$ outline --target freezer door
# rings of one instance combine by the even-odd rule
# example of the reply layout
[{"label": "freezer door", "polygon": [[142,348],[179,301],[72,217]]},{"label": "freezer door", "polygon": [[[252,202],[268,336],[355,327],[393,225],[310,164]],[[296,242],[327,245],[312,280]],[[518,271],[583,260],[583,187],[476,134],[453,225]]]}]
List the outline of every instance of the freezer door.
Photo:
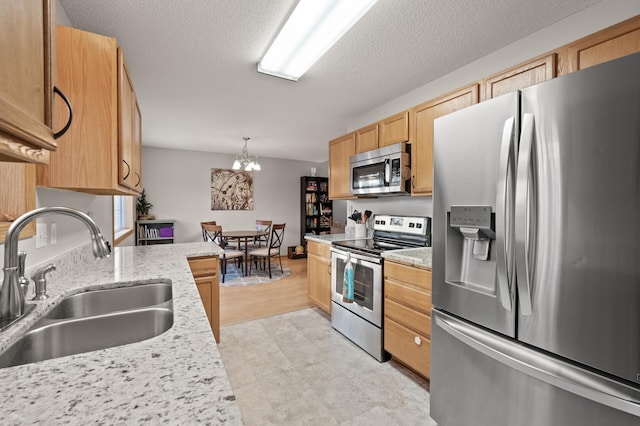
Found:
[{"label": "freezer door", "polygon": [[640,53],[524,89],[522,97],[523,114],[516,195],[516,251],[519,300],[518,338],[524,342],[635,383],[640,383]]},{"label": "freezer door", "polygon": [[530,426],[551,425],[574,426],[600,426],[604,425],[627,426],[640,424],[640,390],[635,387],[620,383],[541,352],[533,350],[512,339],[508,339],[434,310],[432,314],[431,373],[430,389],[431,417],[441,426],[473,426],[480,425],[503,426]]},{"label": "freezer door", "polygon": [[435,120],[434,129],[434,214],[432,231],[433,241],[433,304],[449,312],[509,336],[515,337],[515,290],[513,213],[516,151],[518,124],[519,93],[515,92],[467,108]]}]

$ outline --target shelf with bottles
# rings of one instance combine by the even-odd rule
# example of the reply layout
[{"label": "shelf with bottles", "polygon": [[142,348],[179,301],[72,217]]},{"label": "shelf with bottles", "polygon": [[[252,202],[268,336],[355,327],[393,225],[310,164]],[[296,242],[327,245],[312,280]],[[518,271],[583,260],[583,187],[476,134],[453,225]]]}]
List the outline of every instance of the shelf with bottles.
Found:
[{"label": "shelf with bottles", "polygon": [[175,221],[171,219],[162,220],[158,219],[153,220],[140,220],[136,221],[136,245],[170,244],[174,243],[174,225]]}]

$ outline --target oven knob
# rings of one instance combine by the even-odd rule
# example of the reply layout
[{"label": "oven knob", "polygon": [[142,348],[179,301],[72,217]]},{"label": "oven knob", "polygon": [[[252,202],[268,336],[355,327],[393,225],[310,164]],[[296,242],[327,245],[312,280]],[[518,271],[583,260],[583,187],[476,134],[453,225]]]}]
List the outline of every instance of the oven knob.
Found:
[{"label": "oven knob", "polygon": [[420,229],[421,227],[422,229],[422,223],[417,223],[416,226],[416,228]]},{"label": "oven knob", "polygon": [[409,224],[409,228],[414,228],[415,226],[416,225],[412,222],[410,223]]},{"label": "oven knob", "polygon": [[416,345],[420,346],[422,342],[420,337],[418,336],[417,335],[414,339]]}]

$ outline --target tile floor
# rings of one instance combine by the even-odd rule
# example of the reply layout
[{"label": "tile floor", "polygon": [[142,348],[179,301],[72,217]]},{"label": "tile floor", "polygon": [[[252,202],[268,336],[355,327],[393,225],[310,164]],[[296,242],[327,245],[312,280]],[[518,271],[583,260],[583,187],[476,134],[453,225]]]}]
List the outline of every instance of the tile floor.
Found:
[{"label": "tile floor", "polygon": [[401,425],[421,425],[432,426],[436,424],[429,416],[429,402],[428,383],[394,361],[380,363],[333,329],[328,316],[315,308],[311,308],[266,318],[222,327],[219,348],[246,425]]}]

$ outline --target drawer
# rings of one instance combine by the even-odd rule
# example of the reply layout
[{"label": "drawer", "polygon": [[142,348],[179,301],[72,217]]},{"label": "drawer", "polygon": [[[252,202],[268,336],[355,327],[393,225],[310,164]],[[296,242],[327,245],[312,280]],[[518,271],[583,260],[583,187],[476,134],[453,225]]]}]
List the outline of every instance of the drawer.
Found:
[{"label": "drawer", "polygon": [[190,258],[188,259],[190,268],[194,277],[213,276],[217,276],[218,266],[218,256],[208,256],[204,257]]},{"label": "drawer", "polygon": [[403,363],[421,375],[427,378],[430,376],[430,342],[429,338],[415,333],[385,316],[384,331],[384,349],[392,354],[393,358]]},{"label": "drawer", "polygon": [[392,262],[384,262],[384,273],[385,279],[405,284],[414,287],[419,290],[431,292],[431,271],[411,266],[407,266],[398,263]]},{"label": "drawer", "polygon": [[406,306],[419,311],[425,314],[429,314],[432,306],[430,290],[429,292],[416,290],[414,287],[410,287],[403,284],[399,284],[385,279],[384,286],[384,295],[386,299],[389,299]]},{"label": "drawer", "polygon": [[329,260],[331,259],[331,251],[330,253],[331,244],[322,243],[315,241],[311,240],[307,240],[307,253],[311,253]]},{"label": "drawer", "polygon": [[385,298],[384,305],[384,310],[385,316],[402,325],[422,335],[430,337],[431,323],[431,318],[430,316],[407,307]]}]

